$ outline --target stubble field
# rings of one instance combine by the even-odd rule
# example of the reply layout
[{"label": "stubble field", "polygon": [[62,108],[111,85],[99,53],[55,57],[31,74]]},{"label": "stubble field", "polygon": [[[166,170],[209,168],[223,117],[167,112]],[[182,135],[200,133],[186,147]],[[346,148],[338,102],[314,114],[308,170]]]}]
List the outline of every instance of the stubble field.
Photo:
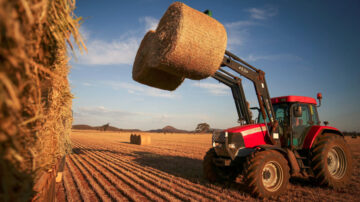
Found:
[{"label": "stubble field", "polygon": [[[73,154],[67,156],[62,181],[57,184],[57,201],[188,201],[252,201],[257,200],[246,193],[245,185],[241,181],[225,184],[210,184],[203,179],[202,168],[202,160],[206,152],[211,146],[211,134],[166,134],[156,133],[150,134],[152,141],[151,145],[134,145],[129,143],[131,133],[123,132],[109,132],[74,130],[71,138],[73,145]],[[307,179],[299,178],[291,180],[287,193],[278,198],[283,201],[360,201],[360,165],[359,161],[360,155],[360,138],[355,139],[347,138],[353,154],[354,169],[351,183],[347,187],[337,191],[324,187],[320,187]]]}]

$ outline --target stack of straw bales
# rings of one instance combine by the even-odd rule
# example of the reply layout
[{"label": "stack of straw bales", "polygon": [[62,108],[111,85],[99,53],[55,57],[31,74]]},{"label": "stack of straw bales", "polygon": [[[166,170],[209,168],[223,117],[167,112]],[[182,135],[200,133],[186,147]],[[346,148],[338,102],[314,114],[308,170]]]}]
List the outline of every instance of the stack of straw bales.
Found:
[{"label": "stack of straw bales", "polygon": [[139,135],[135,134],[131,134],[130,139],[130,143],[132,144],[143,145],[147,145],[151,144],[151,136],[147,134],[143,134]]},{"label": "stack of straw bales", "polygon": [[137,53],[133,67],[133,79],[139,82],[150,86],[168,90],[175,90],[182,82],[186,78],[197,80],[203,79],[212,75],[219,69],[226,49],[227,37],[226,31],[223,25],[214,19],[201,12],[191,8],[180,2],[175,2],[170,6],[161,19],[155,32],[150,30],[143,39]]},{"label": "stack of straw bales", "polygon": [[74,36],[75,42],[81,47],[85,47],[78,32],[79,20],[74,18],[73,10],[75,6],[74,0],[0,0],[0,105],[0,201],[26,201],[34,195],[33,187],[42,174],[53,168],[59,158],[71,150],[69,135],[72,123],[71,101],[72,97],[70,90],[67,76],[69,70],[66,40],[72,48],[69,40],[70,34]]}]

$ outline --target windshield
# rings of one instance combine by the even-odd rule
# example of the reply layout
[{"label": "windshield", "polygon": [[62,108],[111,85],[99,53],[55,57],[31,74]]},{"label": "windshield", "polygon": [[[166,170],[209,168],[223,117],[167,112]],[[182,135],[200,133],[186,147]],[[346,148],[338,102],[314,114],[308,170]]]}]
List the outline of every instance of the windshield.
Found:
[{"label": "windshield", "polygon": [[[275,117],[277,121],[278,119],[279,124],[284,123],[282,122],[286,121],[289,116],[289,109],[288,111],[289,105],[287,104],[284,103],[280,104],[274,104],[273,107],[275,113]],[[260,112],[258,123],[264,123],[264,120]],[[269,120],[268,117],[266,117],[266,121],[268,124]]]}]

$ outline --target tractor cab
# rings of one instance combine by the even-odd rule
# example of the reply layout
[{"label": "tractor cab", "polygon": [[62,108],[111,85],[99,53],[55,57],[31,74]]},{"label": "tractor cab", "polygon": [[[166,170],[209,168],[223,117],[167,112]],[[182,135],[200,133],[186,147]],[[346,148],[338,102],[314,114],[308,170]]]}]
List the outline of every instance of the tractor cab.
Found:
[{"label": "tractor cab", "polygon": [[[276,97],[271,99],[272,105],[275,113],[275,117],[279,124],[279,135],[282,146],[289,146],[291,145],[296,148],[301,148],[304,142],[307,133],[313,125],[320,125],[317,109],[317,103],[315,99],[310,97],[298,96],[292,96],[288,96]],[[257,122],[260,123],[269,123],[269,120],[264,120],[260,113]],[[321,99],[321,95],[317,98]]]}]

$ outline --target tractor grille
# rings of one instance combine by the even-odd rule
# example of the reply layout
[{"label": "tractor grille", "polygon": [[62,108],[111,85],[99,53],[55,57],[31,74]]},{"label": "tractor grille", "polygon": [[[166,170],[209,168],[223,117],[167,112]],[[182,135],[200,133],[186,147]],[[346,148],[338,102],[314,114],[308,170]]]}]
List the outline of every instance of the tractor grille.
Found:
[{"label": "tractor grille", "polygon": [[222,144],[220,145],[216,147],[215,146],[215,151],[218,156],[227,157],[229,157],[229,154],[225,147],[226,146]]},{"label": "tractor grille", "polygon": [[212,137],[212,141],[214,142],[221,143],[225,143],[225,132],[214,132]]}]

